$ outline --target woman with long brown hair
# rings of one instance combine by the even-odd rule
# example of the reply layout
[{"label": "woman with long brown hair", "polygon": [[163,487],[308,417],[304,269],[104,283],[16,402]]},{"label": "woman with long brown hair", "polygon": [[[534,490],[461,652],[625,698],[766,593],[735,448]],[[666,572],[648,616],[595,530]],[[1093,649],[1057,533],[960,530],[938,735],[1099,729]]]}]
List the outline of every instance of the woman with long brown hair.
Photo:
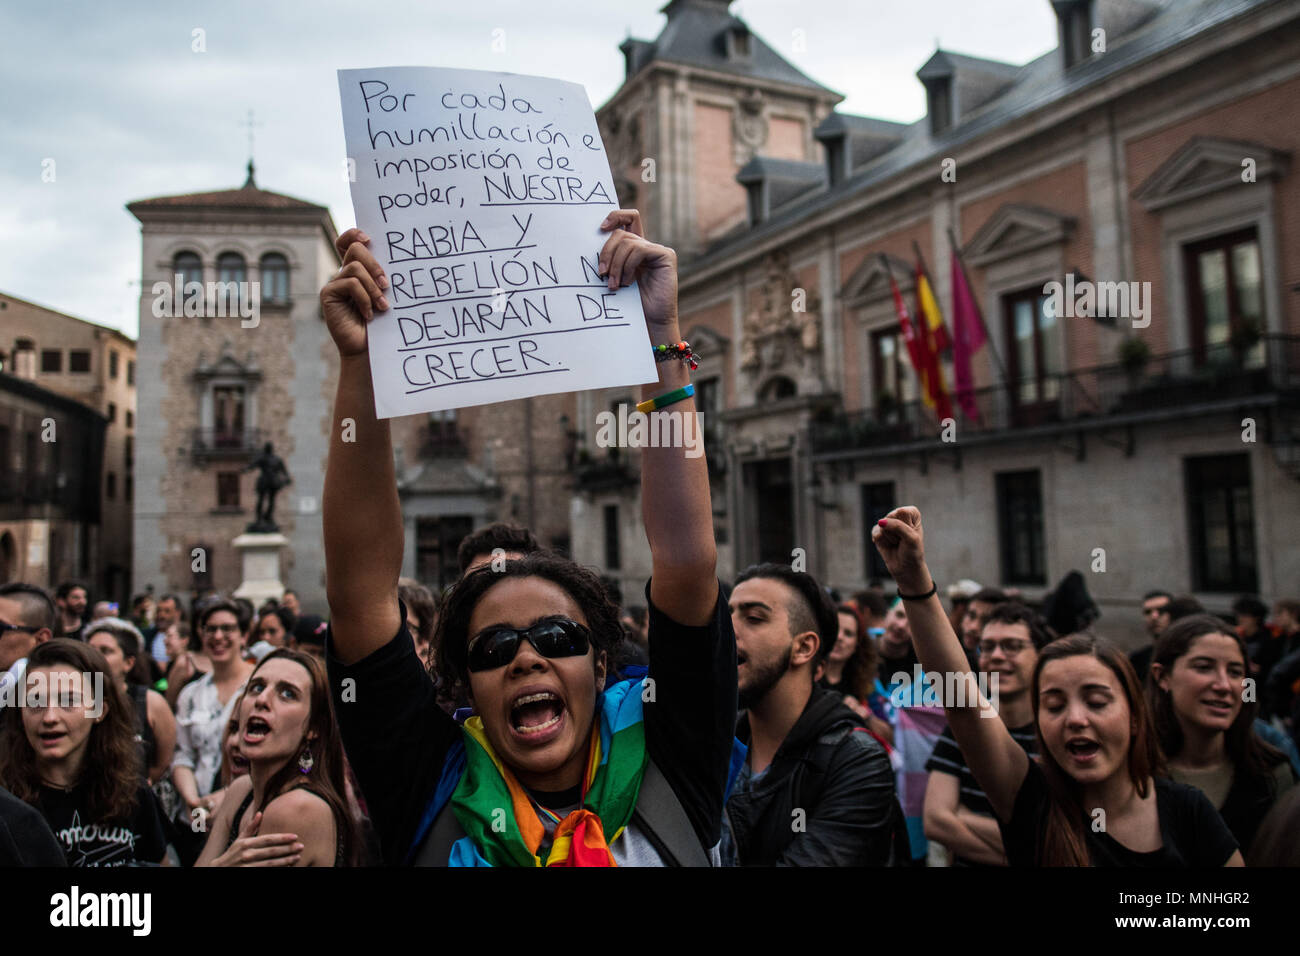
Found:
[{"label": "woman with long brown hair", "polygon": [[137,745],[132,709],[101,652],[81,641],[60,638],[38,645],[28,657],[22,705],[0,710],[0,784],[44,814],[71,867],[153,865],[162,863],[166,849],[161,813],[145,780],[141,751]]},{"label": "woman with long brown hair", "polygon": [[1249,854],[1262,820],[1280,796],[1295,784],[1295,775],[1285,755],[1261,739],[1253,730],[1259,707],[1253,696],[1245,693],[1249,662],[1246,645],[1235,629],[1210,614],[1199,614],[1178,620],[1163,632],[1154,646],[1147,692],[1160,745],[1167,756],[1172,779],[1200,788],[1215,806],[1245,853]]},{"label": "woman with long brown hair", "polygon": [[979,690],[960,641],[952,629],[925,561],[920,511],[910,506],[893,510],[873,528],[873,539],[908,605],[914,643],[923,668],[955,692],[944,704],[951,730],[1000,823],[1007,860],[1012,865],[1098,865],[1159,867],[1243,865],[1236,842],[1212,805],[1198,789],[1164,779],[1157,740],[1136,675],[1126,656],[1109,642],[1081,633],[1050,643],[1041,650],[1030,689],[1041,758],[1033,762],[1000,720]]},{"label": "woman with long brown hair", "polygon": [[233,779],[211,826],[208,841],[198,861],[198,866],[355,866],[359,847],[355,827],[345,794],[342,745],[334,717],[324,670],[313,656],[281,647],[264,657],[251,674],[237,708],[240,753],[248,763],[248,774]]},{"label": "woman with long brown hair", "polygon": [[875,645],[866,632],[862,614],[853,603],[843,603],[836,607],[838,624],[837,639],[827,657],[819,683],[842,694],[846,705],[861,717],[875,736],[887,743],[892,741],[893,729],[883,715],[873,712],[873,697],[880,697],[875,690],[878,657]]}]

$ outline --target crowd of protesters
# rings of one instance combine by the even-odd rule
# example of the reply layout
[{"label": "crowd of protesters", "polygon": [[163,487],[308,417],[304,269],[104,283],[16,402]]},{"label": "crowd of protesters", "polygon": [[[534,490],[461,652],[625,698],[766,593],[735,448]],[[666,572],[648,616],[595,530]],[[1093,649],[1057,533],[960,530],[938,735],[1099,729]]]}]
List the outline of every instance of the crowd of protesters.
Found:
[{"label": "crowd of protesters", "polygon": [[[460,542],[458,582],[440,593],[401,575],[403,528],[387,422],[375,418],[365,335],[388,281],[355,228],[337,240],[344,266],[321,293],[324,316],[341,358],[334,419],[353,419],[355,440],[331,444],[323,502],[329,621],[306,610],[292,591],[261,605],[223,594],[139,596],[126,616],[73,581],[51,593],[22,583],[0,586],[0,863],[12,865],[329,866],[779,866],[1149,866],[1300,865],[1300,602],[1241,597],[1228,617],[1210,614],[1193,598],[1153,589],[1141,602],[1149,644],[1127,655],[1093,628],[1098,613],[1077,573],[1069,576],[1039,604],[966,578],[939,590],[925,563],[925,546],[944,547],[943,528],[925,530],[915,507],[879,516],[872,538],[893,579],[844,596],[790,565],[762,563],[720,582],[705,461],[662,447],[641,454],[642,517],[654,566],[642,599],[623,604],[600,574],[542,546],[528,529],[492,524]],[[618,210],[605,220],[600,266],[612,289],[638,280],[652,345],[678,343],[675,255],[644,238],[638,213]],[[645,399],[678,394],[688,380],[686,362],[663,361]]]}]

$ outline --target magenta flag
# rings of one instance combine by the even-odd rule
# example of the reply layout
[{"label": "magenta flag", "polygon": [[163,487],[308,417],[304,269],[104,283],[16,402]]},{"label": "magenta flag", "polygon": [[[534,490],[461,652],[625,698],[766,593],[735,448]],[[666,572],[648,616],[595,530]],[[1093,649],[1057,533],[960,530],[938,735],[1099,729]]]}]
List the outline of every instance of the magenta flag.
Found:
[{"label": "magenta flag", "polygon": [[954,334],[953,357],[956,398],[967,418],[974,423],[979,421],[979,410],[975,399],[971,360],[975,352],[986,343],[984,325],[958,254],[954,247],[951,258],[953,301],[953,326]]}]

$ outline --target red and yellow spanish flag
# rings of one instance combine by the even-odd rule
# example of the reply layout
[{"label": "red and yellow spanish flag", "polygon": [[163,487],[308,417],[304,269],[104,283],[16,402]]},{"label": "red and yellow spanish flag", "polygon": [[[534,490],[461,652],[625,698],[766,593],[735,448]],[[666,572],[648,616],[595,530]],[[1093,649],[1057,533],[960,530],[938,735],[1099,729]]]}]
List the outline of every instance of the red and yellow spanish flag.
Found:
[{"label": "red and yellow spanish flag", "polygon": [[940,360],[940,353],[952,344],[943,321],[942,315],[933,293],[919,248],[914,244],[917,260],[915,281],[918,307],[917,319],[927,371],[924,381],[929,395],[928,406],[934,408],[940,421],[952,417],[952,407]]},{"label": "red and yellow spanish flag", "polygon": [[900,333],[905,343],[910,361],[921,385],[920,394],[927,407],[934,407],[926,381],[928,364],[922,351],[922,345],[899,288],[893,276],[887,257],[882,253],[881,259],[888,273],[891,291],[900,325]]}]

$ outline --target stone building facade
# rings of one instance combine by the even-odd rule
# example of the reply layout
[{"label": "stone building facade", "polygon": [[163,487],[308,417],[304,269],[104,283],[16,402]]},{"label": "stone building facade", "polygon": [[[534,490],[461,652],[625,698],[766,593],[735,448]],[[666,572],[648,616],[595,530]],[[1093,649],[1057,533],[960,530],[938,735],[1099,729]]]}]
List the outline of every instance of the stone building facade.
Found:
[{"label": "stone building facade", "polygon": [[[339,265],[334,225],[325,207],[257,187],[250,162],[248,179],[240,189],[146,199],[127,205],[142,227],[142,288],[137,378],[142,412],[138,428],[134,561],[136,585],[186,594],[211,588],[232,592],[242,581],[241,557],[231,543],[254,518],[256,474],[247,468],[267,441],[286,464],[293,483],[278,495],[274,517],[290,543],[283,554],[282,577],[310,611],[325,612],[320,510],[333,395],[337,377],[337,356],[320,316],[319,289]],[[251,295],[257,282],[260,315],[246,318],[207,283],[230,282]],[[173,291],[179,274],[182,286],[202,282],[204,315],[185,315]]]},{"label": "stone building facade", "polygon": [[[688,179],[633,180],[626,161],[625,190],[650,211],[651,237],[669,239],[682,251],[681,327],[706,360],[699,370],[723,577],[757,560],[789,561],[798,548],[823,582],[850,591],[887,577],[869,541],[873,520],[898,504],[915,503],[925,514],[930,564],[941,586],[965,576],[1040,598],[1071,569],[1082,571],[1112,636],[1138,640],[1140,597],[1149,588],[1192,593],[1222,611],[1237,593],[1294,596],[1300,575],[1300,230],[1299,132],[1292,119],[1300,85],[1300,7],[1272,0],[1071,0],[1054,3],[1061,44],[1030,64],[1009,64],[938,50],[916,75],[927,91],[928,115],[909,125],[820,110],[837,100],[807,80],[807,132],[819,145],[795,156],[792,134],[753,135],[753,155],[736,144],[757,100],[775,104],[768,47],[749,34],[749,61],[733,56],[742,27],[723,1],[677,0],[658,41],[626,41],[629,77],[597,115],[615,141],[629,127],[659,131],[658,156],[693,158]],[[950,322],[954,253],[959,252],[990,337],[973,362],[977,420],[961,415],[947,431],[918,397],[890,291],[891,273],[913,313],[918,253]],[[594,563],[615,552],[625,588],[650,572],[632,467],[610,459],[599,482],[579,476],[573,506],[574,556]],[[1053,282],[1109,292],[1101,308],[1058,311],[1048,293]],[[592,445],[596,413],[632,393],[579,394],[584,449]],[[700,200],[725,168],[737,183],[726,216]],[[696,38],[693,63],[672,42],[688,21]],[[729,110],[732,129],[702,119],[714,107]]]},{"label": "stone building facade", "polygon": [[[142,224],[142,285],[139,369],[141,415],[136,479],[135,568],[137,584],[186,593],[210,589],[232,591],[241,583],[241,559],[232,542],[254,518],[256,474],[247,468],[266,441],[285,462],[293,483],[278,496],[275,519],[290,542],[283,554],[282,577],[311,611],[326,613],[320,512],[338,359],[320,315],[319,290],[339,267],[335,227],[325,207],[257,187],[250,168],[249,178],[240,189],[140,200],[127,207]],[[405,524],[404,575],[443,587],[457,578],[456,549],[465,534],[497,520],[532,527],[546,545],[568,549],[570,480],[576,449],[573,396],[557,395],[391,420],[395,459]],[[261,311],[255,322],[218,302],[207,282],[258,282]],[[182,283],[205,283],[206,316],[181,314],[187,297],[173,294],[178,274]]]},{"label": "stone building facade", "polygon": [[[88,448],[80,440],[64,443],[68,453],[57,456],[58,466],[47,475],[64,489],[75,471],[79,487],[89,473],[99,491],[93,515],[78,504],[79,522],[74,530],[50,524],[34,550],[17,549],[24,554],[45,554],[43,561],[21,564],[30,581],[53,587],[63,580],[78,579],[89,585],[93,600],[113,600],[125,605],[132,595],[132,511],[137,403],[135,342],[123,333],[0,292],[0,344],[6,372],[90,409],[106,422],[101,448],[97,445],[91,459],[82,457]],[[31,430],[30,423],[13,432],[9,450],[21,463],[4,462],[10,477],[16,481],[26,467],[22,443]],[[60,439],[56,428],[53,442],[39,442],[50,451],[52,466]],[[43,534],[31,526],[27,533],[40,539]],[[39,436],[46,430],[37,426],[33,432]],[[61,405],[70,415],[75,406]]]}]

